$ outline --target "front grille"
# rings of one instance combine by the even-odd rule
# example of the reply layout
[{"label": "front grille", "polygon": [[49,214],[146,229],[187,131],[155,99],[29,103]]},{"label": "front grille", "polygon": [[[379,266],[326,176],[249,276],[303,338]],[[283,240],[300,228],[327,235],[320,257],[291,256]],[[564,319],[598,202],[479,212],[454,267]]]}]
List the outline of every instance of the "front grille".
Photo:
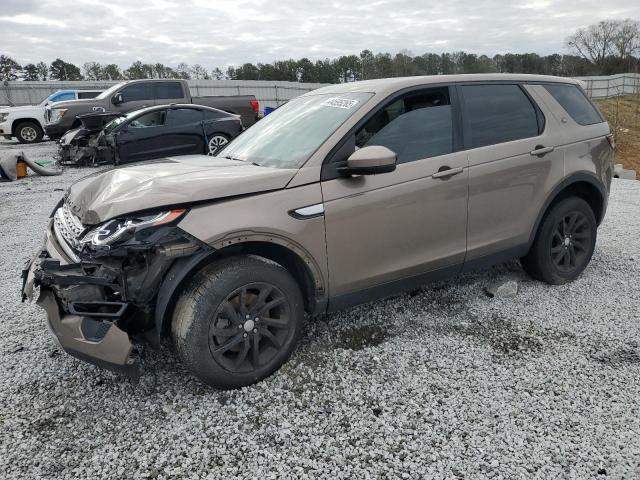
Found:
[{"label": "front grille", "polygon": [[57,209],[54,216],[54,229],[57,237],[63,237],[58,239],[58,242],[63,241],[72,248],[76,248],[78,246],[81,234],[83,233],[85,229],[78,217],[70,211],[67,204],[65,204]]}]

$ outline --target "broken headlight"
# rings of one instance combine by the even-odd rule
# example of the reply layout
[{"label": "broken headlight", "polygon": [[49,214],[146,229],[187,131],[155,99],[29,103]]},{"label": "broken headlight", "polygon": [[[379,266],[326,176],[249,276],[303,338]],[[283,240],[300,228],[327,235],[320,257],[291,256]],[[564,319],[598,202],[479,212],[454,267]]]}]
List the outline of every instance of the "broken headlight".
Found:
[{"label": "broken headlight", "polygon": [[65,114],[68,110],[69,109],[61,108],[53,108],[51,109],[50,110],[50,123],[55,123],[59,121]]},{"label": "broken headlight", "polygon": [[101,247],[110,246],[130,239],[138,231],[148,228],[166,225],[175,221],[181,217],[186,211],[186,209],[174,209],[151,214],[139,216],[132,216],[113,219],[97,226],[91,230],[81,239],[80,243],[82,246]]}]

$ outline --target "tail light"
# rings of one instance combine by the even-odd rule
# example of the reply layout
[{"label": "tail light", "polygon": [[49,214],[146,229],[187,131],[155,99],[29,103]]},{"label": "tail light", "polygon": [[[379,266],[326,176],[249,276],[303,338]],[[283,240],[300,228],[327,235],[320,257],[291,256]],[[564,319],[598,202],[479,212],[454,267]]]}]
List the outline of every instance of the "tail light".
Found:
[{"label": "tail light", "polygon": [[250,104],[255,114],[256,112],[256,115],[259,111],[259,101],[255,99],[251,100],[250,99]]},{"label": "tail light", "polygon": [[614,151],[616,146],[614,135],[611,133],[607,135],[606,138],[610,146]]}]

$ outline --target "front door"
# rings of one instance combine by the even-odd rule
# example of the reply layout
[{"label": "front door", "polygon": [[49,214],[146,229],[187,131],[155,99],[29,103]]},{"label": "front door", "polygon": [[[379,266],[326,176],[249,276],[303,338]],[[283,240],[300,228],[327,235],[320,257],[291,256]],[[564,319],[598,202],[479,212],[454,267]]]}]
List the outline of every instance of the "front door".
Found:
[{"label": "front door", "polygon": [[[133,83],[125,86],[115,94],[112,96],[112,103],[109,108],[110,111],[126,113],[146,107],[152,106],[156,103],[154,99],[155,95],[153,83],[151,82],[142,82],[138,83]],[[113,98],[120,94],[122,98],[122,103],[113,104]]]},{"label": "front door", "polygon": [[118,154],[120,163],[125,163],[160,158],[170,153],[171,144],[167,142],[164,136],[166,129],[166,110],[155,110],[144,114],[132,120],[126,125],[122,129],[117,135]]},{"label": "front door", "polygon": [[[456,121],[456,105],[448,86],[413,91],[391,100],[371,115],[346,141],[347,148],[339,149],[348,156],[353,149],[371,145],[384,145],[399,156],[396,170],[387,174],[347,177],[329,174],[322,183],[326,229],[326,236],[330,284],[331,308],[386,295],[424,281],[427,276],[448,275],[460,270],[466,251],[467,194],[468,182],[467,153],[461,150]],[[344,155],[331,160],[338,162],[344,160]]]}]

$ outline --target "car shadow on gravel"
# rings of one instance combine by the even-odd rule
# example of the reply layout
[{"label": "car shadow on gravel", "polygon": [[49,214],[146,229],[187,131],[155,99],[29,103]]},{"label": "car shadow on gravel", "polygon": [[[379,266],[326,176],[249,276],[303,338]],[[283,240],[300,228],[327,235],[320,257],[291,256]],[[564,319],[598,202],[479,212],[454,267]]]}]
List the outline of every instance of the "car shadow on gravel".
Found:
[{"label": "car shadow on gravel", "polygon": [[506,355],[512,355],[525,352],[530,353],[540,352],[543,348],[543,341],[535,330],[531,327],[527,327],[523,330],[512,322],[501,318],[497,316],[493,316],[488,322],[474,322],[444,325],[431,325],[430,330],[434,333],[447,335],[452,334],[480,341],[489,345],[496,353]]}]

